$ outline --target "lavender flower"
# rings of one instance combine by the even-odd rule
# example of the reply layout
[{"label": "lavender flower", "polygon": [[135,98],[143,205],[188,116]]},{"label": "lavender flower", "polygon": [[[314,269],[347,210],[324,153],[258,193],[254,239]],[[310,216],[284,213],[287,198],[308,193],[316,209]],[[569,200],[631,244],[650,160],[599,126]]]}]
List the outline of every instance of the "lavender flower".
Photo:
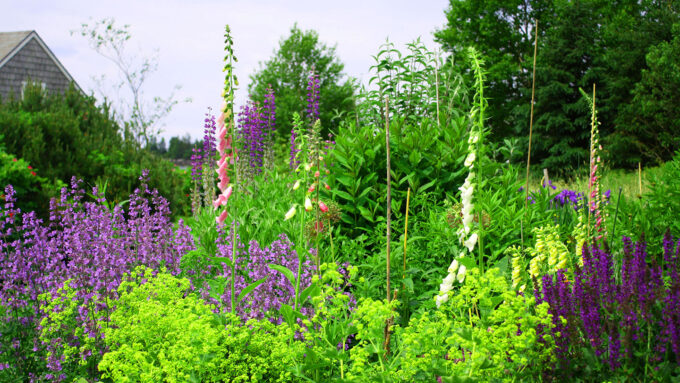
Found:
[{"label": "lavender flower", "polygon": [[203,177],[203,194],[204,206],[210,206],[214,200],[216,192],[215,187],[215,166],[217,159],[216,126],[215,116],[210,113],[211,109],[209,107],[204,120],[204,133],[202,167],[204,168]]},{"label": "lavender flower", "polygon": [[240,137],[247,160],[248,168],[244,171],[247,178],[251,180],[254,175],[261,173],[263,164],[263,159],[267,129],[265,120],[258,104],[249,101],[239,112]]},{"label": "lavender flower", "polygon": [[319,94],[320,80],[318,74],[315,73],[313,68],[308,80],[307,93],[307,106],[305,110],[305,114],[309,127],[313,126],[315,122],[319,119]]},{"label": "lavender flower", "polygon": [[270,84],[267,86],[262,109],[262,118],[264,122],[264,126],[263,133],[265,137],[264,162],[263,164],[265,169],[273,170],[275,157],[274,148],[276,128],[276,111],[275,96]]},{"label": "lavender flower", "polygon": [[[74,328],[65,330],[65,335],[44,344],[38,340],[41,321],[49,318],[44,310],[47,295],[55,296],[66,280],[71,280],[71,286],[76,292],[75,298],[79,307],[75,321],[91,338],[100,339],[102,323],[108,322],[108,313],[113,307],[107,302],[114,302],[117,296],[117,288],[124,274],[138,265],[146,265],[157,270],[162,266],[175,275],[179,272],[179,261],[181,256],[194,247],[189,228],[180,221],[176,227],[170,220],[169,203],[145,184],[149,172],[145,171],[140,179],[143,185],[130,196],[129,210],[125,213],[120,206],[109,212],[102,195],[94,188],[92,192],[96,198],[96,202],[83,202],[84,191],[77,180],[73,179],[70,190],[63,188],[60,200],[51,200],[49,222],[44,223],[31,212],[24,214],[13,207],[14,190],[10,187],[5,188],[6,202],[0,216],[0,246],[0,303],[5,310],[1,319],[5,323],[13,322],[27,329],[17,348],[12,347],[13,341],[2,334],[0,342],[0,363],[8,362],[13,366],[22,366],[15,361],[41,356],[49,350],[51,357],[43,360],[45,368],[51,369],[53,377],[58,380],[64,363],[78,363],[66,360],[61,350],[78,344]],[[29,371],[15,371],[28,379],[28,373],[35,373],[35,366],[24,365]],[[100,354],[82,356],[84,360],[98,359]],[[16,355],[16,352],[25,352],[32,348],[31,354]],[[100,304],[92,306],[96,296]]]}]

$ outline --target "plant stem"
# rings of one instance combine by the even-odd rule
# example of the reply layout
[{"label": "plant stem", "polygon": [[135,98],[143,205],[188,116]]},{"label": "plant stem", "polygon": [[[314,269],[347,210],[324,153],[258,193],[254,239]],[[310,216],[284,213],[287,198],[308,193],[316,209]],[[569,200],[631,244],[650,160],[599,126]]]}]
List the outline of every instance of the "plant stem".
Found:
[{"label": "plant stem", "polygon": [[389,302],[391,297],[390,294],[390,252],[391,230],[391,181],[390,150],[390,146],[389,139],[390,135],[389,126],[389,98],[385,99],[386,145],[386,154],[387,164],[386,169],[387,197],[387,213],[386,250],[386,290],[387,302]]},{"label": "plant stem", "polygon": [[408,222],[409,209],[410,193],[410,186],[407,190],[406,213],[405,217],[404,232],[403,260],[402,281],[402,289],[405,289],[404,280],[405,280],[406,262],[407,244]]},{"label": "plant stem", "polygon": [[230,294],[231,312],[232,314],[236,314],[235,311],[235,286],[236,252],[236,223],[235,219],[233,224],[232,239],[232,254],[231,277],[231,296]]},{"label": "plant stem", "polygon": [[521,248],[524,249],[524,237],[523,232],[524,224],[523,226],[524,219],[528,210],[529,188],[530,161],[531,157],[532,132],[533,130],[533,121],[535,97],[535,80],[536,66],[537,48],[538,34],[537,36],[538,28],[538,21],[536,18],[535,23],[535,35],[532,80],[532,93],[530,109],[530,126],[528,147],[526,172],[525,189],[525,200],[524,213],[521,222]]},{"label": "plant stem", "polygon": [[435,50],[435,77],[436,99],[436,107],[437,119],[437,123],[438,129],[440,126],[440,118],[439,97],[439,84],[438,71],[439,59],[438,50]]}]

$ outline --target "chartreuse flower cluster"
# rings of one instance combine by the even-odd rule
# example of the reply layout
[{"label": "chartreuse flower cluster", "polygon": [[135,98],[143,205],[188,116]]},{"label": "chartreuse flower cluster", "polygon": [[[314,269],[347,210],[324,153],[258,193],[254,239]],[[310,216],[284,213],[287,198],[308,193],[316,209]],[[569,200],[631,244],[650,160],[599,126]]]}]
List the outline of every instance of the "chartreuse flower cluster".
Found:
[{"label": "chartreuse flower cluster", "polygon": [[518,294],[508,286],[505,278],[497,268],[491,268],[481,276],[478,267],[468,271],[467,277],[457,293],[437,310],[412,317],[408,325],[397,332],[400,342],[400,370],[398,374],[400,381],[444,381],[457,381],[465,377],[473,377],[481,381],[529,381],[539,375],[545,364],[553,361],[554,340],[551,330],[553,326],[548,311],[549,306],[545,303],[535,306],[534,297]]},{"label": "chartreuse flower cluster", "polygon": [[116,310],[112,313],[110,326],[104,330],[104,338],[109,349],[98,366],[103,378],[109,378],[117,382],[184,382],[193,380],[205,382],[220,381],[214,376],[220,361],[220,345],[225,333],[219,329],[211,307],[207,305],[198,297],[188,294],[190,287],[190,280],[175,277],[165,272],[161,272],[155,275],[153,271],[145,267],[139,267],[130,274],[129,279],[123,281],[118,289],[119,297]]},{"label": "chartreuse flower cluster", "polygon": [[[572,252],[564,241],[560,238],[559,225],[546,225],[532,230],[536,239],[534,246],[526,247],[525,252],[528,256],[528,265],[519,247],[513,246],[506,249],[504,253],[511,257],[512,267],[512,287],[523,292],[528,284],[535,280],[540,286],[542,277],[549,274],[554,276],[560,269],[569,278],[573,277],[577,265],[584,265],[579,251],[580,247],[576,247],[577,252]],[[574,235],[577,243],[583,244],[585,240],[584,235],[580,234],[580,226],[575,226]]]}]

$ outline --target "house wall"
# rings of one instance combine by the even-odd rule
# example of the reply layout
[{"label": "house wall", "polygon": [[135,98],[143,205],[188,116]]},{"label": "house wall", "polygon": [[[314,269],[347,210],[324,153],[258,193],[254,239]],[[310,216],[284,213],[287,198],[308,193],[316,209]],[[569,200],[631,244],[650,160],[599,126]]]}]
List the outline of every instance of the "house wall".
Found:
[{"label": "house wall", "polygon": [[30,80],[34,82],[40,82],[45,84],[45,88],[50,92],[58,92],[63,93],[69,86],[70,81],[60,70],[45,51],[35,39],[32,39],[4,65],[0,69],[0,95],[4,101],[9,97],[10,93],[14,93],[15,97],[20,97],[22,89],[22,82]]}]

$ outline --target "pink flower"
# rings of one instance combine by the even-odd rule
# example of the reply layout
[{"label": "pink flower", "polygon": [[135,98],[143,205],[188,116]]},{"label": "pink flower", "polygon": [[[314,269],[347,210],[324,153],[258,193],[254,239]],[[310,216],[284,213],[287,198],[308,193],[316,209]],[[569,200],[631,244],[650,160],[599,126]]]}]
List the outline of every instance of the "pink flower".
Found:
[{"label": "pink flower", "polygon": [[225,206],[227,203],[231,195],[233,190],[233,186],[229,186],[223,193],[218,196],[218,199],[213,202],[215,208],[217,208],[220,206]]},{"label": "pink flower", "polygon": [[315,170],[314,177],[318,178],[320,175],[319,171],[317,170],[316,172]]},{"label": "pink flower", "polygon": [[225,209],[216,219],[216,220],[219,225],[223,224],[227,217],[227,210]]},{"label": "pink flower", "polygon": [[320,201],[319,202],[319,207],[321,211],[325,213],[326,212],[329,210],[327,205],[324,203]]},{"label": "pink flower", "polygon": [[312,193],[315,189],[315,184],[312,184],[309,188],[307,192],[308,193]]},{"label": "pink flower", "polygon": [[230,179],[229,177],[225,177],[219,180],[218,187],[220,190],[224,190],[227,186],[229,183]]}]

